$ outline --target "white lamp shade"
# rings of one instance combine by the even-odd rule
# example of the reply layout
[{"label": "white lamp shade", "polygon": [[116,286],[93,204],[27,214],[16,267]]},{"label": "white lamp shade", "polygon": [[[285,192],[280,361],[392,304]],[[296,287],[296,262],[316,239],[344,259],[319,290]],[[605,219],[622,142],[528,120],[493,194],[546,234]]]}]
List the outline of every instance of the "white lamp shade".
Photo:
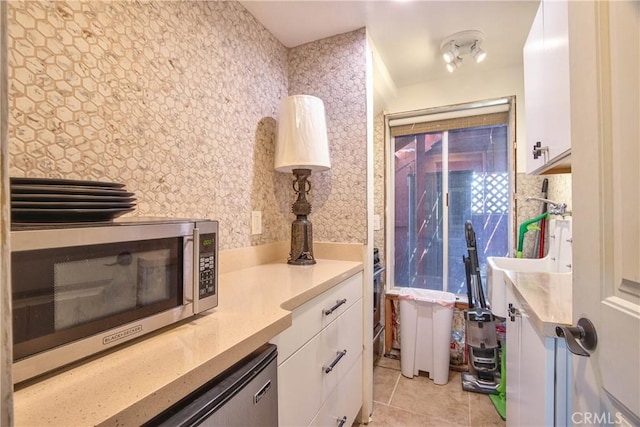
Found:
[{"label": "white lamp shade", "polygon": [[290,172],[294,169],[309,169],[315,172],[331,169],[325,117],[325,111],[323,101],[316,97],[308,95],[295,95],[285,98],[282,102],[280,108],[275,151],[275,169],[280,172]]}]

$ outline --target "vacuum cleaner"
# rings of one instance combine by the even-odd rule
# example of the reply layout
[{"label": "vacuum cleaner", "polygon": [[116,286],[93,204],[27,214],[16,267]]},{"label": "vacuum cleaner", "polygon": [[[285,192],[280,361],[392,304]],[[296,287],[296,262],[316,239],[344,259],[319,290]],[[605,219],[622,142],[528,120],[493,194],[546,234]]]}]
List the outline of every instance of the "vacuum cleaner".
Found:
[{"label": "vacuum cleaner", "polygon": [[467,292],[469,308],[464,311],[466,327],[466,342],[469,359],[469,372],[462,372],[462,388],[467,391],[489,394],[498,394],[498,388],[500,384],[500,366],[499,349],[493,313],[488,309],[483,290],[477,252],[476,237],[471,221],[465,221],[465,236],[467,244],[468,256],[463,256],[466,275]]}]

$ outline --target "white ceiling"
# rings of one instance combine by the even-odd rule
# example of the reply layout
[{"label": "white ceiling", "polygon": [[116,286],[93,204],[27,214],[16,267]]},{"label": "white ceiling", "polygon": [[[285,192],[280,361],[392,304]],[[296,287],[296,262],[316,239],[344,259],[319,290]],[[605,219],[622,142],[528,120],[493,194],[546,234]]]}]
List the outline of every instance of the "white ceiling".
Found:
[{"label": "white ceiling", "polygon": [[468,57],[464,58],[462,66],[453,73],[457,76],[474,71],[481,67],[485,70],[520,65],[522,60],[522,48],[537,8],[538,0],[517,0],[489,1],[481,0],[461,1],[391,0],[325,1],[299,0],[284,1],[239,1],[259,21],[280,41],[287,47],[292,47],[331,36],[366,27],[373,43],[386,67],[394,84],[398,88],[426,81],[445,78],[451,74],[446,71],[440,51],[441,42],[446,37],[462,30],[477,30],[484,33],[483,49],[487,51],[487,60],[477,65]]}]

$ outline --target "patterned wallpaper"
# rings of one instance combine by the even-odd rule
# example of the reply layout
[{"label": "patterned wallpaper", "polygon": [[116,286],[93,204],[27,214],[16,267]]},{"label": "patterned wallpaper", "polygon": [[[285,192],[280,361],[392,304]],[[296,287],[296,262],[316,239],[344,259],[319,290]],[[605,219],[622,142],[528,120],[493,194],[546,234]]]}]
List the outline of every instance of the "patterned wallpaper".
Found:
[{"label": "patterned wallpaper", "polygon": [[[221,250],[288,240],[293,198],[289,177],[273,170],[274,141],[279,101],[288,94],[309,93],[323,98],[327,108],[333,170],[313,178],[315,237],[327,241],[362,242],[366,238],[364,197],[365,151],[357,147],[365,144],[364,83],[364,30],[287,50],[236,1],[176,1],[10,1],[8,17],[9,43],[10,162],[11,176],[49,177],[123,182],[137,197],[137,216],[206,217],[221,220]],[[262,210],[263,234],[250,236],[250,217],[253,210]]]},{"label": "patterned wallpaper", "polygon": [[289,94],[309,94],[321,98],[325,104],[332,168],[326,172],[315,174],[311,177],[312,188],[310,197],[313,208],[310,218],[314,225],[314,239],[320,241],[341,241],[353,243],[366,243],[367,222],[366,207],[367,128],[366,115],[366,29],[362,29],[296,47],[289,51],[288,64]]}]

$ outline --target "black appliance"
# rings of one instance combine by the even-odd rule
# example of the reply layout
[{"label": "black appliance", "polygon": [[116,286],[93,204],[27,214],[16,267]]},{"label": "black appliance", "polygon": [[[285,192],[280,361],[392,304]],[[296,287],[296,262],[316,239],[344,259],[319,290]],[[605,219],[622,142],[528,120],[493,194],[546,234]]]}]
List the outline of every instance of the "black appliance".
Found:
[{"label": "black appliance", "polygon": [[384,326],[382,313],[383,311],[384,289],[384,274],[385,268],[381,265],[378,248],[374,248],[373,279],[373,352],[374,364],[384,353],[384,341],[383,336]]},{"label": "black appliance", "polygon": [[489,394],[496,394],[500,379],[499,364],[499,350],[493,314],[488,308],[482,287],[480,270],[478,261],[476,236],[471,221],[465,221],[465,235],[468,252],[468,257],[463,256],[467,283],[467,292],[469,308],[465,312],[466,337],[470,366],[470,371],[461,374],[463,390]]}]

